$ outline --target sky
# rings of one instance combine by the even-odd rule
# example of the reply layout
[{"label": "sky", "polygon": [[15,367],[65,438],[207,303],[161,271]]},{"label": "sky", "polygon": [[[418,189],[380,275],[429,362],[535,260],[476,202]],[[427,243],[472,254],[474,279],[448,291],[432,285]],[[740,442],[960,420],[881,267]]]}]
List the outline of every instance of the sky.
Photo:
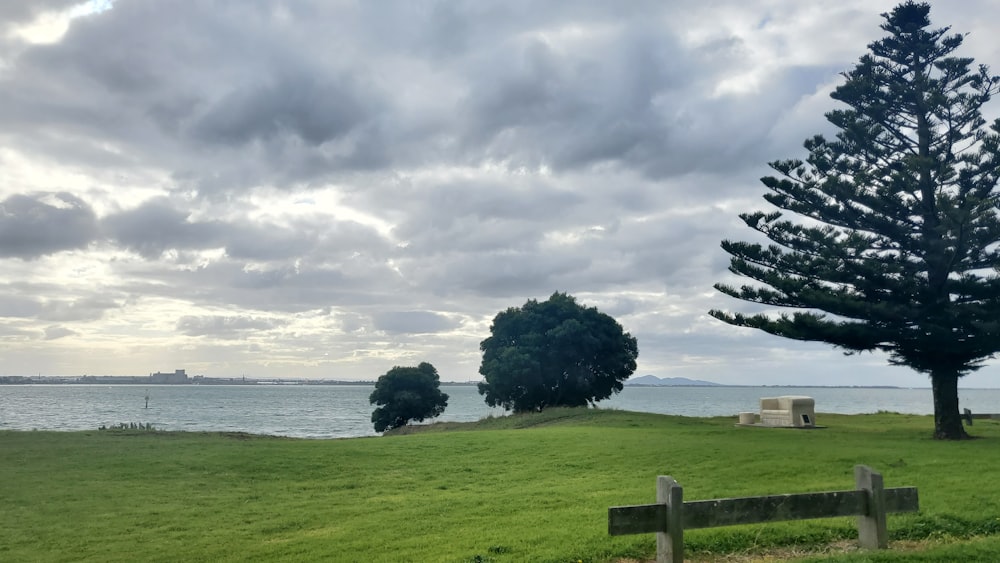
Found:
[{"label": "sky", "polygon": [[[882,36],[880,15],[896,3],[879,0],[458,1],[36,0],[0,4],[0,375],[137,375],[177,369],[213,377],[373,380],[394,366],[431,362],[446,382],[479,380],[480,346],[496,313],[560,291],[615,318],[639,341],[638,375],[685,377],[738,385],[929,385],[927,376],[889,365],[883,353],[847,355],[823,344],[796,342],[712,320],[707,310],[747,311],[749,305],[715,292],[713,283],[732,281],[722,239],[754,240],[737,214],[763,208],[768,161],[806,156],[801,143],[816,133],[835,133],[823,115],[839,106],[828,96],[871,43]],[[968,35],[959,54],[1000,68],[1000,6],[988,0],[932,1],[931,21]],[[960,383],[964,387],[1000,387],[1000,362],[992,362]],[[1000,116],[1000,101],[986,115]]]}]

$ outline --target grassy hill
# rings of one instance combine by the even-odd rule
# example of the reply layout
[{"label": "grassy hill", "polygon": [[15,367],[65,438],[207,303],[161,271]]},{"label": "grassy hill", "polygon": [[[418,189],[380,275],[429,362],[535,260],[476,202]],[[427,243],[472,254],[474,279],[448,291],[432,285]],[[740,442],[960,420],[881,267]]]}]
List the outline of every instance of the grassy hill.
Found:
[{"label": "grassy hill", "polygon": [[331,561],[500,562],[641,561],[654,556],[654,536],[607,536],[607,507],[653,502],[656,475],[671,474],[685,487],[685,500],[853,488],[853,466],[861,462],[882,471],[887,486],[918,486],[922,512],[888,517],[892,549],[885,553],[859,552],[852,547],[857,528],[849,518],[697,530],[686,533],[688,556],[695,561],[742,561],[816,557],[823,561],[992,561],[1000,548],[1000,423],[978,420],[972,430],[982,439],[956,443],[933,442],[930,417],[892,414],[862,415],[819,415],[820,431],[736,428],[731,418],[691,418],[595,409],[552,409],[539,414],[492,418],[473,423],[434,424],[382,437],[341,440],[301,440],[232,434],[114,431],[73,432],[0,432],[0,561]]}]

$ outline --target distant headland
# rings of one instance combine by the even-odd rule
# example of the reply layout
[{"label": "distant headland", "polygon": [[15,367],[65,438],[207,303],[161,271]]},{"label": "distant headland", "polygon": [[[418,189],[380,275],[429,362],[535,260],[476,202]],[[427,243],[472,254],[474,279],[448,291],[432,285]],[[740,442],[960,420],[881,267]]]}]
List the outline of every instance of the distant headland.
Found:
[{"label": "distant headland", "polygon": [[683,377],[672,377],[662,378],[652,375],[646,375],[630,379],[623,384],[627,386],[673,386],[696,387],[707,387],[724,386],[721,384],[708,381],[690,379]]},{"label": "distant headland", "polygon": [[751,384],[744,385],[724,384],[709,381],[692,379],[681,377],[672,377],[662,378],[651,375],[645,375],[628,380],[624,384],[625,386],[648,387],[746,387],[769,388],[861,388],[884,389],[899,389],[899,386],[888,386],[872,385],[866,386],[793,384],[783,385],[773,385]]},{"label": "distant headland", "polygon": [[93,375],[71,376],[0,376],[0,385],[5,384],[23,385],[28,384],[86,384],[125,385],[374,385],[374,381],[353,381],[270,378],[266,379],[250,378],[245,376],[224,378],[199,375],[189,376],[183,368],[170,372],[157,372],[144,376],[97,376]]},{"label": "distant headland", "polygon": [[[140,385],[375,385],[375,380],[346,380],[286,378],[257,378],[244,376],[234,377],[210,377],[202,375],[188,375],[185,369],[178,369],[171,372],[157,372],[142,376],[119,376],[97,375],[65,376],[0,376],[0,385],[8,384],[13,385],[42,384],[46,385],[65,384]],[[749,387],[772,388],[875,388],[896,389],[901,388],[896,386],[849,386],[796,384],[784,385],[771,385],[751,384],[741,385],[727,384],[681,377],[668,377],[662,378],[651,375],[644,375],[627,380],[624,385],[628,387]],[[460,382],[442,381],[441,386],[470,386],[477,385],[478,381],[464,381]]]}]

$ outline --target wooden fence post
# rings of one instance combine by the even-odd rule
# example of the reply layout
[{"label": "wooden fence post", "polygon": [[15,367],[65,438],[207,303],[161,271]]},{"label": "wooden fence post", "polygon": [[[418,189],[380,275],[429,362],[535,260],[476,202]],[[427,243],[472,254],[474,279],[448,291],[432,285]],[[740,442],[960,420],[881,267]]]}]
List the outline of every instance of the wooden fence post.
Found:
[{"label": "wooden fence post", "polygon": [[863,548],[874,549],[884,549],[888,547],[888,536],[886,518],[886,504],[883,478],[881,474],[864,465],[855,465],[855,471],[856,489],[867,491],[867,514],[858,516],[859,542]]},{"label": "wooden fence post", "polygon": [[657,563],[683,563],[684,559],[683,536],[683,489],[671,476],[658,476],[657,483],[657,503],[666,505],[665,525],[663,530],[657,532]]},{"label": "wooden fence post", "polygon": [[851,490],[715,499],[683,502],[683,488],[670,476],[657,476],[656,504],[612,507],[608,508],[608,529],[611,536],[653,533],[657,534],[657,563],[684,563],[683,529],[697,529],[744,524],[850,516],[858,516],[859,544],[866,549],[884,549],[888,547],[888,536],[886,523],[886,513],[910,512],[919,510],[918,490],[914,487],[884,488],[882,475],[866,466],[856,465],[855,470],[856,488]]}]

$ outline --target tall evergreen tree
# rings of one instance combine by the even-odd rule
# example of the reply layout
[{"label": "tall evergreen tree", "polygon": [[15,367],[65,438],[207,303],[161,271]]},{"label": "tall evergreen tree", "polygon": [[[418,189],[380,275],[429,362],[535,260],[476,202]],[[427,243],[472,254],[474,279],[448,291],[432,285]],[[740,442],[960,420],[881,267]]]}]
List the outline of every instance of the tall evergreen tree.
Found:
[{"label": "tall evergreen tree", "polygon": [[839,130],[834,141],[818,135],[806,141],[807,159],[770,162],[777,175],[763,178],[768,203],[806,218],[791,222],[779,212],[741,214],[746,224],[773,241],[767,245],[725,240],[721,246],[732,256],[729,270],[759,283],[738,288],[717,283],[717,290],[737,298],[769,306],[795,308],[794,313],[744,315],[712,310],[711,315],[733,325],[755,328],[792,339],[826,342],[849,352],[880,350],[888,353],[890,363],[928,374],[932,383],[936,439],[967,438],[959,413],[957,379],[975,370],[1000,349],[1000,225],[997,184],[1000,171],[1000,119],[987,128],[980,110],[997,90],[998,78],[981,65],[972,70],[973,59],[952,56],[964,38],[930,26],[929,4],[906,1],[883,15],[886,37],[874,43],[831,96],[850,107],[825,114]]}]

